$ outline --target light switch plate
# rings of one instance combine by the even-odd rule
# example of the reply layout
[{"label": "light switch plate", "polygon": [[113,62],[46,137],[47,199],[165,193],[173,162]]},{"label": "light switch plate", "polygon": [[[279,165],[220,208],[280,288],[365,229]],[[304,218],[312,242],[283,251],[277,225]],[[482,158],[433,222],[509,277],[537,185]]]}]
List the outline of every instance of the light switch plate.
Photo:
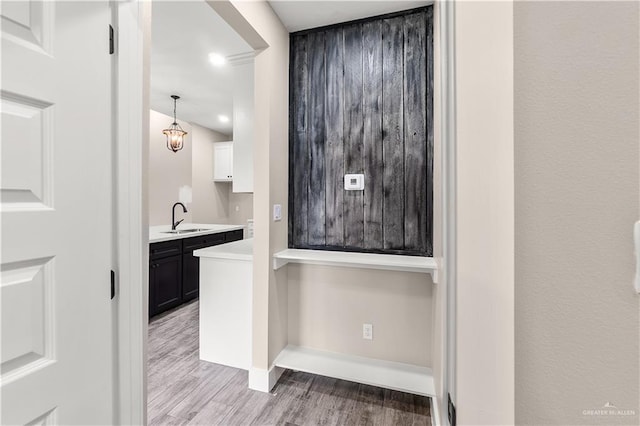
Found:
[{"label": "light switch plate", "polygon": [[276,221],[280,221],[282,218],[282,209],[280,204],[274,204],[273,207],[273,220]]},{"label": "light switch plate", "polygon": [[345,174],[344,179],[344,190],[364,190],[364,174]]}]

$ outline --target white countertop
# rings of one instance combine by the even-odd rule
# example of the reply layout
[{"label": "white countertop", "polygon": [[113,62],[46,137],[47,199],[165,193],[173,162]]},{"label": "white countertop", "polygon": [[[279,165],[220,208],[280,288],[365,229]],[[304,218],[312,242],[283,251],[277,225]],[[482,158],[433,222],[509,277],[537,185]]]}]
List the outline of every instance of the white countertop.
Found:
[{"label": "white countertop", "polygon": [[179,230],[194,229],[204,229],[201,231],[184,233],[180,234],[171,234],[165,232],[172,230],[170,225],[149,226],[149,242],[151,243],[174,240],[192,237],[205,235],[244,229],[244,225],[209,224],[193,223],[182,223],[175,229]]},{"label": "white countertop", "polygon": [[196,250],[193,253],[194,256],[202,258],[225,259],[252,261],[253,259],[253,238],[246,239],[219,245]]}]

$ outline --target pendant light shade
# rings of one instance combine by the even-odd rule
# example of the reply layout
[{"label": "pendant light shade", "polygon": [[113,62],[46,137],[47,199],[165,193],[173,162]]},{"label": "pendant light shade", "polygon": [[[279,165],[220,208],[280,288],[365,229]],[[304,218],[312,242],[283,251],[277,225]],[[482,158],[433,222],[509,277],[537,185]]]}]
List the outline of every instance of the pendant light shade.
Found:
[{"label": "pendant light shade", "polygon": [[175,94],[170,97],[174,100],[174,120],[170,127],[163,130],[163,134],[166,135],[167,141],[167,148],[172,151],[176,152],[182,149],[184,144],[184,136],[188,134],[185,132],[177,122],[176,115],[176,101],[181,98]]}]

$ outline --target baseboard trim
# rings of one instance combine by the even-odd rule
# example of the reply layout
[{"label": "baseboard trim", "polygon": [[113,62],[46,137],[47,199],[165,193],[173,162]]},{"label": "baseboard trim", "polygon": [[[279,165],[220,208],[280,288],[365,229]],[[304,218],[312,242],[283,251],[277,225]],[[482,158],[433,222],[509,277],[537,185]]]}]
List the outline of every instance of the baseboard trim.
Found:
[{"label": "baseboard trim", "polygon": [[271,391],[283,373],[284,369],[273,365],[269,370],[256,368],[253,367],[249,369],[249,389],[250,389],[267,393]]}]

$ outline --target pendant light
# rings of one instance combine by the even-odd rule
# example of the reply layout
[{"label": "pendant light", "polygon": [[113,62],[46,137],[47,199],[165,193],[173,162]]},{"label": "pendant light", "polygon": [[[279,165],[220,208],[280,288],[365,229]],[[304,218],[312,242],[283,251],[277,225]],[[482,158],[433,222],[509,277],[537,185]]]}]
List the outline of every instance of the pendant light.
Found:
[{"label": "pendant light", "polygon": [[176,152],[182,149],[184,144],[184,136],[188,133],[181,128],[181,126],[177,123],[176,114],[176,101],[181,98],[175,94],[170,97],[174,100],[174,120],[170,127],[163,130],[163,134],[166,135],[167,141],[167,148],[172,151]]}]

